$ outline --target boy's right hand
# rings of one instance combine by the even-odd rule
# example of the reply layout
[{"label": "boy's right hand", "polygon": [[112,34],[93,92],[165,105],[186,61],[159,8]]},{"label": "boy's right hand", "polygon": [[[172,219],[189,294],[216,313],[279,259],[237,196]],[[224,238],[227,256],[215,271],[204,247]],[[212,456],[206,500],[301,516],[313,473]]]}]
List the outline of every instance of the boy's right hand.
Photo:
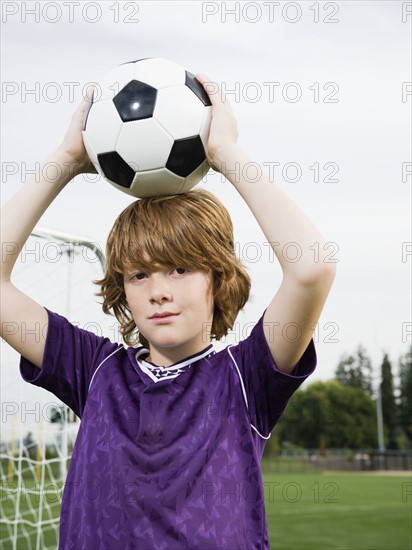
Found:
[{"label": "boy's right hand", "polygon": [[89,87],[86,93],[86,98],[84,98],[78,106],[73,115],[69,126],[62,142],[56,152],[65,157],[69,157],[68,162],[73,163],[71,169],[74,176],[83,173],[97,173],[97,172],[90,160],[84,145],[82,135],[83,125],[85,113],[90,106],[93,89],[93,87]]}]

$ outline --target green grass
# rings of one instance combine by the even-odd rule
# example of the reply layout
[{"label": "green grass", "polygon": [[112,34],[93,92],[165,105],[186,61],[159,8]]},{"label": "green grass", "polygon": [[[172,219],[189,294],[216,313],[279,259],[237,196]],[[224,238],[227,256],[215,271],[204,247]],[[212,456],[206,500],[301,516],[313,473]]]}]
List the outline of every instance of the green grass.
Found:
[{"label": "green grass", "polygon": [[[20,492],[20,513],[25,521],[20,521],[17,525],[17,550],[29,550],[37,548],[37,537],[41,537],[39,547],[43,550],[57,548],[58,534],[58,520],[60,512],[61,500],[61,490],[59,495],[58,491],[61,489],[62,483],[52,484],[46,485],[46,489],[43,493],[43,497],[41,509],[40,506],[39,486],[32,480],[25,480],[24,484],[25,491]],[[1,490],[0,492],[1,504],[1,516],[13,520],[15,516],[15,508],[14,499]],[[0,549],[9,550],[13,548],[8,535],[10,528],[13,532],[14,526],[3,524],[0,527]],[[40,510],[43,524],[39,533],[31,524],[37,524]],[[14,491],[17,486],[16,482],[7,484],[9,491]],[[30,493],[31,489],[36,492]]]},{"label": "green grass", "polygon": [[[412,492],[411,477],[407,475],[373,475],[361,473],[335,473],[307,472],[305,473],[264,473],[266,510],[269,528],[269,537],[272,550],[330,550],[334,549],[351,550],[411,550],[412,510]],[[42,549],[56,547],[57,533],[51,525],[43,529]],[[35,533],[28,538],[23,535],[24,530],[19,528],[20,539],[17,548],[23,550],[35,547]],[[2,499],[2,513],[9,517],[13,510],[11,499]],[[21,510],[28,520],[35,521],[27,498]],[[48,498],[49,508],[57,518],[59,513],[59,503],[53,502],[53,497],[51,493]],[[8,550],[13,547],[2,540],[0,544],[0,548]],[[36,508],[36,499],[32,497],[32,506]],[[3,526],[0,539],[4,537],[6,533]],[[47,517],[45,507],[43,517]]]},{"label": "green grass", "polygon": [[271,549],[294,550],[329,550],[333,549],[380,550],[410,550],[412,546],[411,532],[412,526],[412,485],[410,476],[372,475],[361,473],[320,473],[276,474],[264,474],[266,508]]}]

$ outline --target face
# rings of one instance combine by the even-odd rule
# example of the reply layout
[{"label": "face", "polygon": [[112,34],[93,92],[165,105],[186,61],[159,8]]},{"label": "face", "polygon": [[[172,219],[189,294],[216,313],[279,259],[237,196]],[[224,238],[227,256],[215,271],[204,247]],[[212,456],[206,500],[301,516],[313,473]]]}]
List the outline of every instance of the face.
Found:
[{"label": "face", "polygon": [[124,276],[124,286],[127,301],[137,327],[150,343],[150,356],[149,360],[159,365],[167,366],[203,350],[210,342],[210,332],[213,315],[213,281],[211,271],[191,270],[179,267],[174,269],[166,269],[149,273],[131,272]]}]

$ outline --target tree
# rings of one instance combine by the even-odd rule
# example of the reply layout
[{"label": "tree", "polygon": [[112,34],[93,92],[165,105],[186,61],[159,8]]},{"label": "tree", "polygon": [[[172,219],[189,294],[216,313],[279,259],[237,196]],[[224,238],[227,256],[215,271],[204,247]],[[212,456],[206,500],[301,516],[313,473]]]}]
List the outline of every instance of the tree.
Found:
[{"label": "tree", "polygon": [[377,444],[376,427],[376,408],[374,400],[360,387],[352,387],[335,380],[313,383],[303,390],[298,390],[292,397],[278,425],[279,438],[283,442],[287,441],[306,448],[339,448],[362,449],[376,448]]},{"label": "tree", "polygon": [[361,388],[371,397],[373,393],[372,378],[372,366],[370,358],[366,355],[366,351],[360,344],[354,355],[344,355],[340,361],[336,370],[335,375],[336,379],[345,386]]},{"label": "tree", "polygon": [[407,437],[412,446],[412,344],[409,349],[399,361],[400,394],[399,399],[399,422]]},{"label": "tree", "polygon": [[387,449],[397,449],[398,447],[396,440],[397,416],[397,411],[394,391],[394,387],[391,364],[388,356],[385,352],[381,366],[381,381],[380,386],[383,420],[388,432],[388,440]]}]

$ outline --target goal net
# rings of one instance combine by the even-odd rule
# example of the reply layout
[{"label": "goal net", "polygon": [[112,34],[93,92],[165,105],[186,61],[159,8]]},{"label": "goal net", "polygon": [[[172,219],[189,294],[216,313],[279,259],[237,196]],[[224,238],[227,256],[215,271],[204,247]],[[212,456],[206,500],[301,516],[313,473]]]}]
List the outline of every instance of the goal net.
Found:
[{"label": "goal net", "polygon": [[[19,354],[1,340],[1,414],[0,467],[1,480],[0,501],[0,548],[14,550],[28,549],[45,550],[58,548],[60,506],[67,472],[80,421],[71,410],[50,392],[27,383],[22,379],[19,370]],[[99,289],[91,281],[101,278],[104,267],[104,256],[98,244],[88,239],[37,228],[26,242],[13,272],[13,282],[17,287],[44,306],[66,317],[73,323],[85,329],[119,341],[116,320],[103,314],[99,300],[94,293]]]}]

